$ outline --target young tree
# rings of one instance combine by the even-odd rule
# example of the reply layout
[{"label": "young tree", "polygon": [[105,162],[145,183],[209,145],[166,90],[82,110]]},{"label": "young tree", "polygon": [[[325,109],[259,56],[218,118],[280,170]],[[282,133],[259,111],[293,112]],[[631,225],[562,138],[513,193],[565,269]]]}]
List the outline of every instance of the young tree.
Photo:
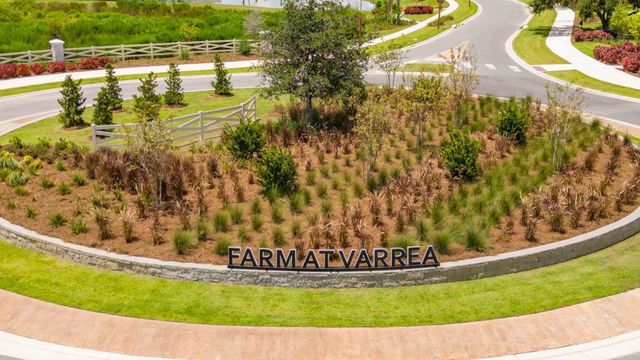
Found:
[{"label": "young tree", "polygon": [[231,83],[230,76],[222,61],[218,55],[216,54],[214,58],[215,72],[215,80],[211,82],[214,89],[214,93],[218,95],[226,95],[224,96],[232,95],[233,87]]},{"label": "young tree", "polygon": [[453,49],[447,63],[450,65],[449,75],[447,78],[450,96],[456,122],[459,123],[461,116],[460,110],[463,103],[470,98],[473,90],[479,81],[476,73],[478,60],[476,56],[472,53],[470,48],[464,48],[456,53]]},{"label": "young tree", "polygon": [[262,20],[261,13],[257,11],[253,11],[246,17],[243,25],[245,33],[253,37],[259,36],[258,35],[261,30]]},{"label": "young tree", "polygon": [[70,75],[67,75],[61,85],[61,92],[62,98],[58,100],[58,102],[61,108],[61,112],[59,115],[59,120],[65,128],[86,125],[82,117],[82,115],[85,109],[84,104],[86,100],[83,95],[80,84],[81,84],[81,80],[74,82]]},{"label": "young tree", "polygon": [[113,66],[109,63],[105,66],[106,72],[106,76],[105,83],[110,101],[110,110],[112,111],[121,110],[123,105],[123,99],[121,93],[121,89],[118,78],[115,76]]},{"label": "young tree", "polygon": [[184,99],[184,95],[182,85],[182,81],[180,77],[180,71],[175,64],[171,63],[169,66],[168,77],[165,81],[167,89],[164,95],[164,103],[167,105],[180,106],[185,105]]},{"label": "young tree", "polygon": [[552,162],[556,171],[560,171],[566,163],[566,147],[573,129],[580,120],[580,116],[585,100],[582,90],[578,89],[573,91],[567,86],[552,84],[546,84],[546,90],[547,102],[548,106],[546,115],[549,140],[552,150]]},{"label": "young tree", "polygon": [[140,79],[141,84],[138,88],[139,95],[133,95],[134,103],[134,112],[138,117],[141,122],[157,119],[159,118],[160,109],[162,105],[162,97],[156,93],[157,83],[155,74],[151,71],[146,79]]},{"label": "young tree", "polygon": [[371,171],[375,169],[375,166],[378,155],[386,143],[391,124],[387,117],[385,105],[385,101],[381,99],[382,94],[373,94],[359,107],[355,120],[354,132],[358,140],[359,145],[364,151],[365,157],[362,159],[367,162],[362,168],[364,179],[368,179]]},{"label": "young tree", "polygon": [[421,147],[424,145],[424,133],[429,119],[436,120],[440,112],[442,111],[447,99],[445,80],[440,76],[421,76],[415,80],[412,84],[413,89],[409,93],[410,105],[409,112],[413,121],[417,124],[418,132],[418,146]]},{"label": "young tree", "polygon": [[364,72],[367,68],[368,53],[363,46],[369,37],[360,24],[357,13],[333,1],[305,0],[284,0],[284,17],[271,32],[262,33],[262,57],[260,66],[262,78],[267,86],[263,91],[266,96],[290,94],[301,99],[305,103],[306,111],[305,116],[308,123],[313,119],[313,98],[331,99],[346,97],[353,89],[364,87]]},{"label": "young tree", "polygon": [[385,73],[388,87],[394,87],[395,83],[395,79],[398,68],[402,65],[405,52],[404,50],[396,48],[392,42],[382,53],[381,53],[373,58],[374,63]]},{"label": "young tree", "polygon": [[109,125],[113,123],[113,116],[110,108],[111,104],[111,100],[109,97],[109,89],[106,87],[102,87],[99,92],[95,100],[93,116],[93,123],[97,125]]},{"label": "young tree", "polygon": [[548,9],[552,9],[556,6],[572,7],[577,8],[573,5],[577,5],[582,20],[591,17],[595,13],[601,21],[603,30],[609,31],[610,27],[610,21],[615,9],[620,2],[620,0],[580,0],[576,1],[566,0],[533,0],[530,4],[536,14]]}]

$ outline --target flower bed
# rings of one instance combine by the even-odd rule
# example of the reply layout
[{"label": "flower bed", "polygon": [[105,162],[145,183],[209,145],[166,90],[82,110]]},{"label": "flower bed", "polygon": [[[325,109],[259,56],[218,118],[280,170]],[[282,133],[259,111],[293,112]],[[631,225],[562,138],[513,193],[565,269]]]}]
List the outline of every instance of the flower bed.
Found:
[{"label": "flower bed", "polygon": [[433,14],[434,9],[430,6],[409,6],[404,9],[404,14],[407,15],[428,14]]},{"label": "flower bed", "polygon": [[67,71],[84,70],[92,70],[104,68],[107,63],[111,62],[111,59],[107,57],[92,57],[90,58],[84,58],[76,62],[51,62],[44,65],[36,63],[30,65],[28,64],[0,64],[0,80],[18,77],[23,77],[42,74],[46,72],[51,74],[55,73],[59,73]]},{"label": "flower bed", "polygon": [[594,50],[594,57],[598,60],[607,64],[618,65],[622,65],[625,71],[633,73],[638,73],[640,70],[640,44],[635,45],[628,41],[626,41],[620,45],[602,46],[597,46]]},{"label": "flower bed", "polygon": [[575,27],[573,33],[574,41],[578,42],[589,41],[593,41],[612,40],[613,36],[609,33],[603,30],[584,29],[579,27]]}]

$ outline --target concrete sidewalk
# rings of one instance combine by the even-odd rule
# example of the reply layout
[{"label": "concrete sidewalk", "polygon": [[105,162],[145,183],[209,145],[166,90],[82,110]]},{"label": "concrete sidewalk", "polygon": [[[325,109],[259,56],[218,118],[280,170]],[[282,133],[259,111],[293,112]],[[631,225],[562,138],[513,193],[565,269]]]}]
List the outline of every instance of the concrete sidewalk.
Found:
[{"label": "concrete sidewalk", "polygon": [[546,41],[546,45],[550,50],[570,63],[573,69],[577,70],[590,77],[606,82],[617,85],[640,90],[640,78],[629,74],[613,66],[602,63],[583,53],[573,46],[571,38],[575,15],[574,10],[563,8],[556,9],[557,17]]},{"label": "concrete sidewalk", "polygon": [[[442,359],[470,359],[514,355],[527,353],[576,345],[614,337],[640,329],[640,288],[621,294],[545,312],[509,318],[447,325],[383,328],[335,328],[222,326],[190,324],[132,318],[85,311],[44,302],[5,291],[0,291],[0,331],[49,343],[102,352],[138,356],[192,359],[212,358],[229,359],[319,359],[410,359],[419,358]],[[625,342],[634,348],[636,344],[633,337]]]}]

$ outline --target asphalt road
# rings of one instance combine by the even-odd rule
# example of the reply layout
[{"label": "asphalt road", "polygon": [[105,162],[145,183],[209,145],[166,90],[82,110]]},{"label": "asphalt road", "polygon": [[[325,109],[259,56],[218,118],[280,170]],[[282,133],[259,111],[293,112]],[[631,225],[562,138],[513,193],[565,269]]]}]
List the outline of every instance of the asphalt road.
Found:
[{"label": "asphalt road", "polygon": [[[528,95],[544,100],[546,80],[529,72],[509,56],[505,44],[512,34],[521,27],[528,15],[527,7],[513,0],[475,0],[483,9],[478,17],[461,27],[433,40],[415,46],[406,53],[406,61],[427,59],[457,46],[466,41],[470,43],[473,51],[478,57],[478,74],[481,80],[475,91],[480,94],[490,94],[503,97]],[[54,115],[59,109],[57,102],[59,96],[58,89],[40,92],[0,98],[0,123],[18,119],[26,121]],[[601,116],[640,126],[640,103],[621,99],[602,96],[586,93],[587,101],[585,111]],[[210,82],[213,76],[185,77],[182,84],[187,91],[211,90]],[[236,88],[249,88],[259,85],[259,81],[254,74],[232,74],[232,82]],[[121,82],[125,99],[137,92],[138,81]],[[83,86],[87,100],[96,97],[100,84]],[[368,72],[367,81],[379,83],[384,81],[382,75]],[[164,84],[160,80],[161,90]]]}]

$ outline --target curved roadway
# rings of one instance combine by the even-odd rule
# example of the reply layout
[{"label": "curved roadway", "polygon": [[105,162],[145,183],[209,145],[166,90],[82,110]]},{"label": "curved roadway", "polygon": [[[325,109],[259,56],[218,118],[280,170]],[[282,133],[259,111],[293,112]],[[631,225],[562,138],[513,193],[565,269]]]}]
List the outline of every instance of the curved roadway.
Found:
[{"label": "curved roadway", "polygon": [[[405,61],[423,60],[446,51],[468,40],[472,47],[473,51],[478,57],[478,74],[481,82],[476,89],[477,93],[508,97],[530,95],[536,98],[544,99],[545,93],[544,86],[547,80],[529,71],[509,55],[506,44],[513,33],[523,25],[529,15],[529,11],[525,5],[514,0],[475,0],[483,8],[478,16],[461,27],[450,31],[444,35],[413,46],[407,52]],[[58,89],[0,98],[0,128],[2,122],[25,123],[53,115],[58,111]],[[634,101],[611,96],[602,96],[586,92],[587,101],[585,110],[597,116],[615,119],[636,126],[640,126],[640,101]],[[183,77],[183,85],[186,91],[209,90],[212,76]],[[237,88],[255,87],[260,84],[255,74],[232,74],[233,85]],[[126,99],[137,92],[138,81],[123,81],[121,85]],[[94,99],[101,84],[83,86],[87,99]],[[371,82],[383,82],[383,75],[368,73],[367,80]]]}]

